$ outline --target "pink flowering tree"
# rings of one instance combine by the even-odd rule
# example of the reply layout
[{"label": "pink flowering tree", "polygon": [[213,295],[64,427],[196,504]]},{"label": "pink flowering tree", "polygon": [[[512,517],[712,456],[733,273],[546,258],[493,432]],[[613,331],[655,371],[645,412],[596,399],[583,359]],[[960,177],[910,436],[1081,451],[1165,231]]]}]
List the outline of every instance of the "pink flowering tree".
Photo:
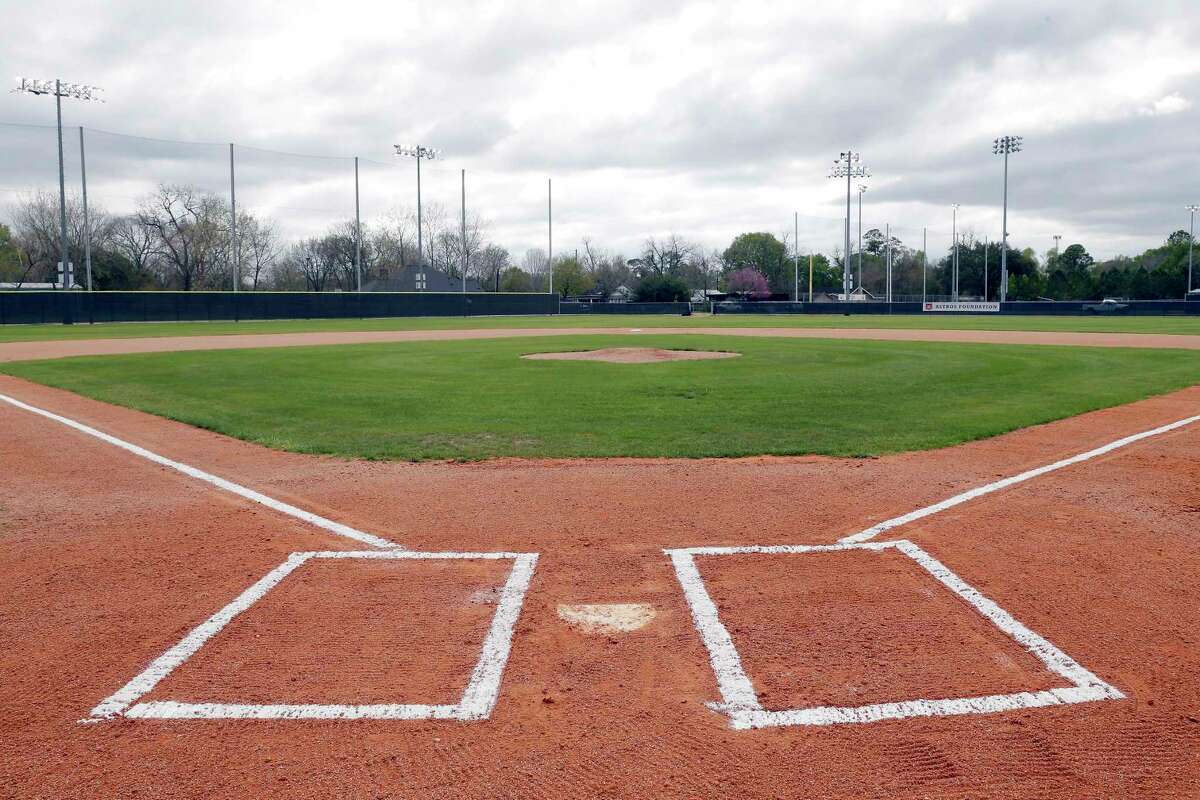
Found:
[{"label": "pink flowering tree", "polygon": [[751,267],[744,267],[732,273],[728,280],[728,291],[732,294],[738,294],[755,299],[764,299],[771,295],[767,279],[762,273]]}]

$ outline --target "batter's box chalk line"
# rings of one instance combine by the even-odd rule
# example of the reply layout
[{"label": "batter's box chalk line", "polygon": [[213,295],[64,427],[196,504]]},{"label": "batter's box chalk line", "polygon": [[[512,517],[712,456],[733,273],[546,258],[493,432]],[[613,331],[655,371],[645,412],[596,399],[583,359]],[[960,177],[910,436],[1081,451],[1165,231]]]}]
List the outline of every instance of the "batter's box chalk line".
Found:
[{"label": "batter's box chalk line", "polygon": [[[890,719],[988,713],[1123,698],[1123,693],[1091,673],[1046,639],[1034,632],[916,545],[904,539],[884,542],[734,547],[702,547],[663,550],[671,560],[697,628],[707,649],[722,700],[709,706],[728,717],[734,729],[805,725],[816,726],[872,722]],[[1069,686],[1039,691],[944,699],[921,699],[848,707],[825,706],[771,711],[763,708],[730,635],[721,620],[696,565],[696,557],[747,554],[785,554],[830,553],[848,550],[884,551],[893,549],[912,559],[929,574],[1041,661],[1047,670],[1062,677]]]},{"label": "batter's box chalk line", "polygon": [[[488,719],[496,703],[517,620],[538,558],[537,553],[421,552],[394,550],[301,552],[293,554],[156,659],[118,691],[97,705],[83,722],[96,722],[121,716],[142,719],[352,719],[411,720],[436,719],[471,721]],[[137,702],[242,612],[247,610],[300,566],[312,559],[432,560],[511,559],[514,565],[505,583],[483,643],[481,654],[457,705],[395,704],[344,705],[336,704],[276,704],[186,703],[170,701]]]}]

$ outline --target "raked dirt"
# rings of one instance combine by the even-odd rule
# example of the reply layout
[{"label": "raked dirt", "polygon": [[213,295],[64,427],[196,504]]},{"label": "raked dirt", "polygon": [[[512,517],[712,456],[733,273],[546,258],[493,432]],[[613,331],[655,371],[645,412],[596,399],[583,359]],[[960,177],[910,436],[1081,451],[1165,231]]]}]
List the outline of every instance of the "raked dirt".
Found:
[{"label": "raked dirt", "polygon": [[[740,731],[707,703],[719,698],[712,667],[664,548],[825,543],[946,497],[1198,413],[1199,387],[943,450],[858,460],[812,457],[709,460],[498,460],[469,464],[360,462],[283,453],[12,378],[0,377],[0,392],[414,550],[537,552],[540,557],[519,619],[495,710],[486,721],[116,720],[81,726],[78,720],[201,622],[296,551],[358,549],[362,546],[18,408],[0,403],[0,796],[19,798],[997,798],[1194,797],[1200,770],[1200,425],[1186,426],[937,514],[885,534],[910,539],[1012,615],[1124,693],[1126,699],[998,713],[849,725]],[[886,701],[1047,688],[1058,680],[962,601],[899,559],[826,554],[808,557],[698,558],[697,562],[766,707]],[[439,702],[456,696],[477,653],[502,569],[441,564],[332,562],[291,578],[158,686],[156,698],[182,701]],[[646,626],[620,633],[589,633],[560,616],[559,608],[647,605],[656,615]]]}]

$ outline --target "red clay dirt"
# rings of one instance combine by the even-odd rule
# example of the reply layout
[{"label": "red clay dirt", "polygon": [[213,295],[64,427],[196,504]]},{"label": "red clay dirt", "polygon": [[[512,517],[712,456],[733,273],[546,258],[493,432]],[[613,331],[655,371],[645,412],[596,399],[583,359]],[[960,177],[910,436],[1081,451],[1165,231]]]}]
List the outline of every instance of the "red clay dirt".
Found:
[{"label": "red clay dirt", "polygon": [[[19,798],[177,797],[414,798],[674,797],[987,798],[1197,797],[1200,758],[1200,424],[1195,424],[925,518],[884,536],[911,539],[989,598],[1127,695],[1127,699],[1002,713],[837,726],[738,731],[705,704],[719,698],[711,666],[663,547],[825,543],[963,490],[1198,413],[1200,387],[944,450],[874,459],[582,460],[423,464],[355,462],[275,452],[140,413],[3,376],[1,392],[416,550],[499,550],[541,553],[519,621],[496,707],[486,722],[117,720],[80,726],[91,708],[294,551],[365,549],[47,420],[0,402],[0,796]],[[769,704],[862,698],[904,700],[906,693],[1040,689],[1047,674],[964,605],[890,553],[878,562],[827,554],[812,562],[697,559]],[[355,699],[423,702],[452,693],[478,648],[480,586],[501,580],[494,572],[350,569],[281,585],[159,687],[156,695],[264,696],[278,678],[279,697],[329,697],[345,686]],[[641,630],[606,636],[583,633],[557,617],[559,604],[650,603],[657,616]],[[905,641],[905,625],[925,632],[924,646]]]},{"label": "red clay dirt", "polygon": [[602,334],[606,335],[695,334],[729,336],[985,343],[1059,345],[1111,347],[1200,349],[1200,336],[1180,334],[1145,334],[968,330],[906,330],[827,328],[725,328],[721,327],[589,328],[555,328],[508,329],[316,332],[277,334],[244,334],[110,339],[42,341],[0,343],[0,362],[92,355],[157,352],[417,341],[433,341]]}]

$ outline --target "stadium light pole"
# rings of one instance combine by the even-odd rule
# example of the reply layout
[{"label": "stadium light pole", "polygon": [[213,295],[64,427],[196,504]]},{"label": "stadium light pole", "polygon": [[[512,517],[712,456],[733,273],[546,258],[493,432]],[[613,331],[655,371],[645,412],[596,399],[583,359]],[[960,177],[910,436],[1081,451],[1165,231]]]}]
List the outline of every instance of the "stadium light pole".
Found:
[{"label": "stadium light pole", "polygon": [[927,302],[927,228],[923,228],[922,266],[922,303]]},{"label": "stadium light pole", "polygon": [[423,272],[424,268],[423,257],[423,235],[421,193],[421,159],[434,160],[441,156],[442,150],[421,145],[395,145],[395,155],[416,158],[417,172],[418,238],[418,272]]},{"label": "stadium light pole", "polygon": [[858,285],[862,287],[862,263],[863,257],[862,234],[862,196],[868,188],[866,184],[859,184],[858,189]]},{"label": "stadium light pole", "polygon": [[850,274],[851,240],[850,236],[852,183],[853,179],[870,177],[870,172],[866,167],[861,165],[861,154],[848,149],[840,154],[829,174],[828,178],[846,178],[846,209],[844,247],[843,292],[844,302],[850,302]]},{"label": "stadium light pole", "polygon": [[236,205],[235,170],[234,143],[229,143],[231,218],[230,240],[233,259],[233,289],[235,293],[239,291],[240,277],[240,263],[239,244],[237,232]]},{"label": "stadium light pole", "polygon": [[461,170],[461,238],[463,259],[462,263],[461,290],[464,295],[466,292],[466,285],[468,262],[467,242],[466,233],[466,211],[465,172],[465,168]]},{"label": "stadium light pole", "polygon": [[953,241],[952,254],[952,270],[951,289],[952,301],[958,303],[958,241],[956,227],[956,217],[960,204],[956,203],[952,205],[952,237]]},{"label": "stadium light pole", "polygon": [[356,292],[362,292],[362,285],[361,244],[362,240],[361,229],[361,214],[359,184],[359,157],[355,156],[354,161],[355,191],[355,259],[356,281]]},{"label": "stadium light pole", "polygon": [[554,292],[553,286],[552,241],[552,179],[547,179],[547,211],[548,233],[548,243],[547,266],[549,285],[549,292],[552,296]]},{"label": "stadium light pole", "polygon": [[1010,155],[1021,151],[1023,140],[1023,136],[1002,136],[994,140],[993,153],[1004,157],[1003,203],[1002,229],[1000,301],[1006,303],[1008,278],[1007,265],[1007,203],[1008,181],[1008,160]]},{"label": "stadium light pole", "polygon": [[799,254],[798,231],[798,212],[794,212],[794,301],[799,302]]},{"label": "stadium light pole", "polygon": [[1193,260],[1194,238],[1194,220],[1196,211],[1200,209],[1200,205],[1193,204],[1186,207],[1190,214],[1189,237],[1188,266],[1187,279],[1187,289],[1185,293],[1185,299],[1189,297],[1192,290]]},{"label": "stadium light pole", "polygon": [[84,257],[87,283],[86,288],[89,293],[93,290],[91,247],[91,234],[87,190],[86,160],[84,126],[79,126],[82,205],[84,229]]},{"label": "stadium light pole", "polygon": [[60,193],[60,253],[63,276],[63,289],[69,289],[71,282],[66,214],[64,152],[62,124],[62,99],[66,97],[80,100],[104,102],[99,94],[102,90],[95,86],[71,83],[65,83],[59,79],[45,80],[17,77],[17,87],[12,92],[39,95],[54,95],[56,102],[58,153]]}]

